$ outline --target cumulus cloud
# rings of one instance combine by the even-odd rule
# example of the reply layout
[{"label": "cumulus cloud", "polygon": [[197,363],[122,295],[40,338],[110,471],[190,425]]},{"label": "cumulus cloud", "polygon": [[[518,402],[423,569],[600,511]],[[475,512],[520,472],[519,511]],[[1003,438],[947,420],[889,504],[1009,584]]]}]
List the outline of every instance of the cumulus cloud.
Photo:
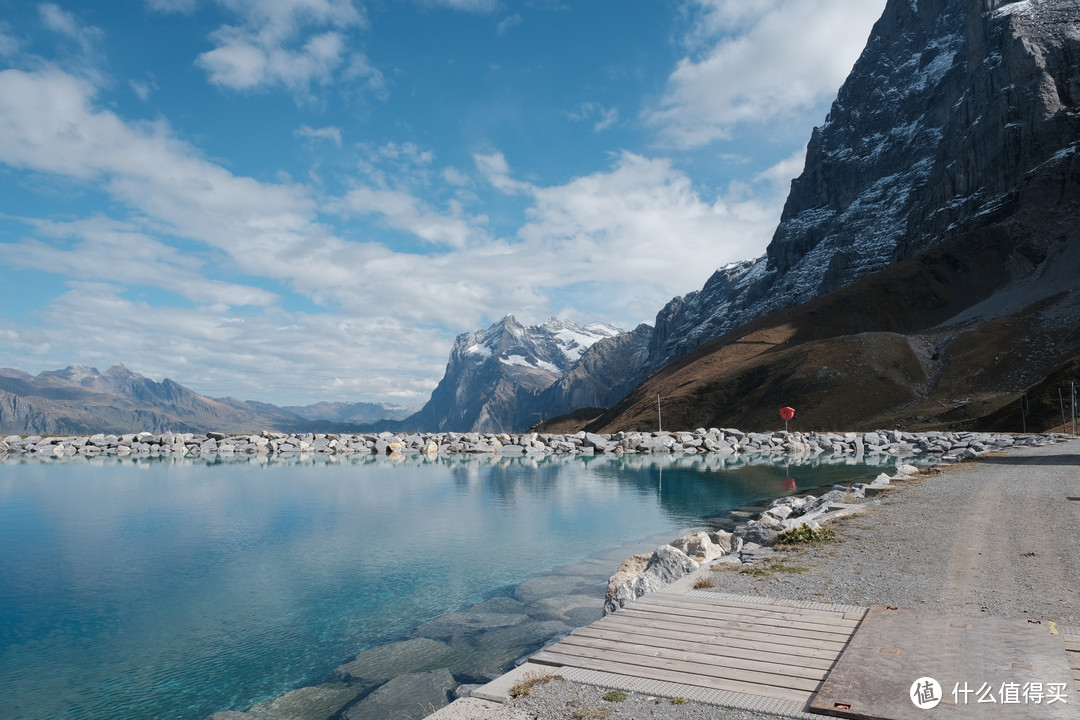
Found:
[{"label": "cumulus cloud", "polygon": [[384,398],[409,403],[426,400],[446,363],[447,339],[439,330],[413,327],[388,314],[373,322],[332,313],[318,314],[287,312],[275,306],[248,313],[221,314],[204,307],[188,308],[144,303],[125,297],[122,287],[106,283],[72,282],[69,290],[44,306],[40,326],[29,327],[8,321],[4,345],[0,347],[0,364],[12,367],[56,368],[78,361],[103,367],[119,362],[152,378],[170,377],[204,394],[300,404],[310,403],[313,390],[322,399]]},{"label": "cumulus cloud", "polygon": [[236,90],[252,90],[281,86],[303,96],[313,85],[326,85],[339,75],[349,80],[359,79],[376,90],[384,87],[383,78],[363,54],[349,50],[348,35],[350,31],[368,26],[367,16],[350,0],[218,0],[228,9],[235,13],[240,22],[236,25],[225,25],[212,32],[209,38],[217,47],[198,56],[195,64],[207,72],[210,83]]},{"label": "cumulus cloud", "polygon": [[[627,152],[612,155],[611,167],[547,187],[518,179],[501,151],[475,155],[473,173],[493,191],[518,197],[527,207],[524,225],[505,237],[490,231],[487,218],[458,197],[444,198],[472,179],[463,171],[437,170],[435,153],[411,142],[391,142],[363,149],[367,166],[342,197],[320,197],[313,189],[288,182],[270,183],[239,176],[210,161],[163,122],[128,122],[97,104],[93,85],[57,69],[0,71],[0,164],[60,176],[108,192],[126,218],[94,217],[71,223],[32,222],[35,237],[14,244],[4,256],[20,255],[23,266],[67,276],[71,290],[50,304],[39,328],[16,328],[23,361],[1,358],[4,363],[25,366],[25,358],[91,361],[95,338],[108,338],[109,361],[124,360],[145,372],[174,377],[201,390],[250,387],[244,374],[275,378],[275,388],[315,368],[327,375],[302,377],[306,395],[348,377],[358,391],[422,402],[440,376],[452,337],[511,310],[532,323],[568,307],[588,308],[591,316],[629,327],[649,319],[666,300],[700,286],[716,266],[761,253],[775,224],[783,197],[733,186],[718,194],[700,189],[668,160]],[[419,240],[419,250],[393,249],[372,239],[369,223],[349,224],[357,217],[374,218],[384,227]],[[185,298],[197,308],[134,302],[126,289],[153,286]],[[317,309],[305,314],[285,312],[283,296],[300,295]],[[342,219],[341,231],[319,222],[322,212]],[[215,278],[250,277],[273,290]],[[163,338],[160,348],[143,348],[146,337]],[[273,400],[262,385],[251,396]],[[59,329],[82,327],[76,338]],[[770,187],[771,173],[759,181]]]},{"label": "cumulus cloud", "polygon": [[886,0],[764,0],[752,3],[735,0],[695,0],[688,5],[698,21],[689,39],[697,52],[680,60],[669,78],[661,101],[645,113],[646,120],[656,128],[664,141],[681,148],[698,148],[715,140],[730,138],[736,126],[781,122],[795,118],[834,96],[863,48],[872,25],[880,15]]}]

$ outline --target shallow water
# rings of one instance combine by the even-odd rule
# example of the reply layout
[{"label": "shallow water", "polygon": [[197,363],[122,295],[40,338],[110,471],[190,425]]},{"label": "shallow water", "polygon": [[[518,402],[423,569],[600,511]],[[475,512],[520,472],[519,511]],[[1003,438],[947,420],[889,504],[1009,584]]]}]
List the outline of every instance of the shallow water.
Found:
[{"label": "shallow water", "polygon": [[880,468],[849,463],[745,464],[716,456],[631,458],[479,458],[391,461],[384,458],[200,459],[107,459],[43,462],[13,457],[0,464],[0,697],[9,720],[199,718],[222,709],[238,709],[317,680],[359,650],[406,637],[420,623],[507,592],[507,588],[570,563],[659,534],[672,533],[739,506],[800,490],[873,476]]}]

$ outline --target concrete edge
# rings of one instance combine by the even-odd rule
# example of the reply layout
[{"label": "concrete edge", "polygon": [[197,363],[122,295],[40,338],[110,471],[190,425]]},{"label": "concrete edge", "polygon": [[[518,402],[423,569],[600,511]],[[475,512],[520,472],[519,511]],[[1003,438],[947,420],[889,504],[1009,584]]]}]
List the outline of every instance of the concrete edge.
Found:
[{"label": "concrete edge", "polygon": [[511,701],[510,690],[529,676],[552,675],[561,674],[561,669],[530,662],[526,662],[521,665],[471,692],[469,697],[503,704]]},{"label": "concrete edge", "polygon": [[774,715],[797,720],[821,720],[821,716],[805,712],[806,704],[795,701],[706,688],[669,682],[639,678],[598,671],[567,667],[556,669],[566,680],[580,684],[615,689],[642,695],[667,698],[683,697],[693,702],[733,709]]},{"label": "concrete edge", "polygon": [[523,711],[509,707],[502,703],[470,697],[456,700],[432,714],[427,716],[424,720],[530,720],[530,716]]}]

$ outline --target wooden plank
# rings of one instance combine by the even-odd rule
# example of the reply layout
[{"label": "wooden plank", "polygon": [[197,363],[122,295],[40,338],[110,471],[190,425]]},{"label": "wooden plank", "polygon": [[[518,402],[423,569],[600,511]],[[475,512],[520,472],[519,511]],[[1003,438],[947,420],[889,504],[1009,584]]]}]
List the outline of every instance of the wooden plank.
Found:
[{"label": "wooden plank", "polygon": [[734,618],[721,618],[699,617],[692,613],[671,613],[630,606],[617,611],[625,617],[656,620],[665,620],[695,626],[703,629],[727,629],[751,632],[767,632],[774,635],[825,640],[843,644],[851,635],[851,631],[825,631],[781,625],[765,625],[751,621]]},{"label": "wooden plank", "polygon": [[606,650],[565,644],[561,642],[549,648],[549,652],[560,654],[564,656],[616,662],[637,667],[656,668],[689,674],[758,684],[765,686],[796,689],[810,692],[816,690],[821,683],[821,679],[792,677],[778,673],[727,667],[705,663],[661,657],[639,655],[627,652],[614,652]]},{"label": "wooden plank", "polygon": [[713,689],[784,699],[804,703],[809,700],[812,693],[795,689],[761,685],[751,682],[710,677],[694,673],[678,672],[662,668],[636,666],[609,660],[568,656],[546,650],[535,654],[530,660],[540,664],[575,667],[640,678],[664,681]]},{"label": "wooden plank", "polygon": [[[780,613],[798,613],[807,617],[819,616],[826,617],[842,617],[851,613],[841,610],[827,610],[811,608],[802,608],[790,605],[785,605],[769,602],[770,598],[762,598],[762,602],[755,602],[747,600],[733,600],[719,596],[715,597],[705,597],[701,595],[688,596],[682,595],[663,594],[667,598],[677,598],[691,602],[702,602],[717,606],[752,610],[769,611]],[[858,620],[865,614],[865,610],[859,613],[854,613],[858,617],[848,618]],[[655,593],[644,597],[648,599],[660,594]]]},{"label": "wooden plank", "polygon": [[795,623],[811,625],[820,625],[824,628],[843,628],[850,632],[858,626],[859,619],[845,619],[843,613],[831,613],[819,611],[805,611],[795,608],[779,608],[772,606],[743,604],[738,606],[707,602],[702,602],[699,598],[653,593],[636,601],[632,606],[658,606],[674,608],[687,608],[703,614],[718,616],[761,619],[775,622],[769,624],[786,624]]},{"label": "wooden plank", "polygon": [[746,658],[729,655],[722,646],[706,647],[701,651],[701,643],[692,648],[680,642],[674,647],[638,642],[629,637],[615,641],[578,634],[574,634],[557,643],[555,650],[570,653],[569,647],[583,647],[599,650],[607,650],[614,654],[629,654],[652,658],[675,660],[696,663],[703,667],[727,667],[739,670],[763,672],[793,678],[823,680],[829,668],[813,668],[808,666],[777,662],[774,657],[756,657]]},{"label": "wooden plank", "polygon": [[1080,635],[1071,635],[1067,634],[1061,636],[1067,651],[1074,652],[1080,652]]},{"label": "wooden plank", "polygon": [[[741,647],[771,646],[781,651],[799,654],[807,653],[817,657],[836,657],[842,650],[847,641],[833,640],[822,640],[789,635],[775,635],[762,632],[755,629],[747,631],[731,628],[708,628],[692,623],[675,623],[664,620],[633,617],[622,617],[623,610],[593,623],[590,627],[618,632],[622,631],[653,632],[669,634],[673,637],[686,636],[696,639],[714,639],[719,642],[739,642]],[[741,643],[753,643],[748,645]]]},{"label": "wooden plank", "polygon": [[[750,659],[759,659],[758,655],[772,657],[777,662],[783,664],[805,664],[810,667],[828,669],[834,662],[840,653],[793,647],[779,647],[769,643],[733,638],[704,637],[699,634],[651,628],[636,628],[628,627],[624,630],[614,630],[588,626],[577,630],[572,634],[603,639],[614,640],[625,638],[635,642],[665,646],[669,643],[680,643],[711,648],[719,654]],[[750,653],[742,656],[736,653]]]},{"label": "wooden plank", "polygon": [[636,602],[628,607],[637,610],[644,610],[701,619],[734,620],[768,626],[783,627],[821,632],[831,632],[843,635],[850,635],[857,626],[859,622],[839,619],[834,622],[806,621],[793,614],[762,614],[751,611],[727,610],[691,605],[663,600],[644,603]]}]

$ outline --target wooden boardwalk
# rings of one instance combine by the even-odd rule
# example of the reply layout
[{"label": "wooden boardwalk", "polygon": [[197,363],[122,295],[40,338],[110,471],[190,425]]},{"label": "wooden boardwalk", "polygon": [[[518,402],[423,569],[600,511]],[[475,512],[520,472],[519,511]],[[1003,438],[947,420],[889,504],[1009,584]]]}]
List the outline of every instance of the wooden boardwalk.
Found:
[{"label": "wooden boardwalk", "polygon": [[531,657],[531,663],[577,668],[790,701],[806,704],[826,677],[855,632],[867,609],[847,607],[832,610],[826,605],[698,592],[687,595],[652,593],[617,612],[587,626]]}]

